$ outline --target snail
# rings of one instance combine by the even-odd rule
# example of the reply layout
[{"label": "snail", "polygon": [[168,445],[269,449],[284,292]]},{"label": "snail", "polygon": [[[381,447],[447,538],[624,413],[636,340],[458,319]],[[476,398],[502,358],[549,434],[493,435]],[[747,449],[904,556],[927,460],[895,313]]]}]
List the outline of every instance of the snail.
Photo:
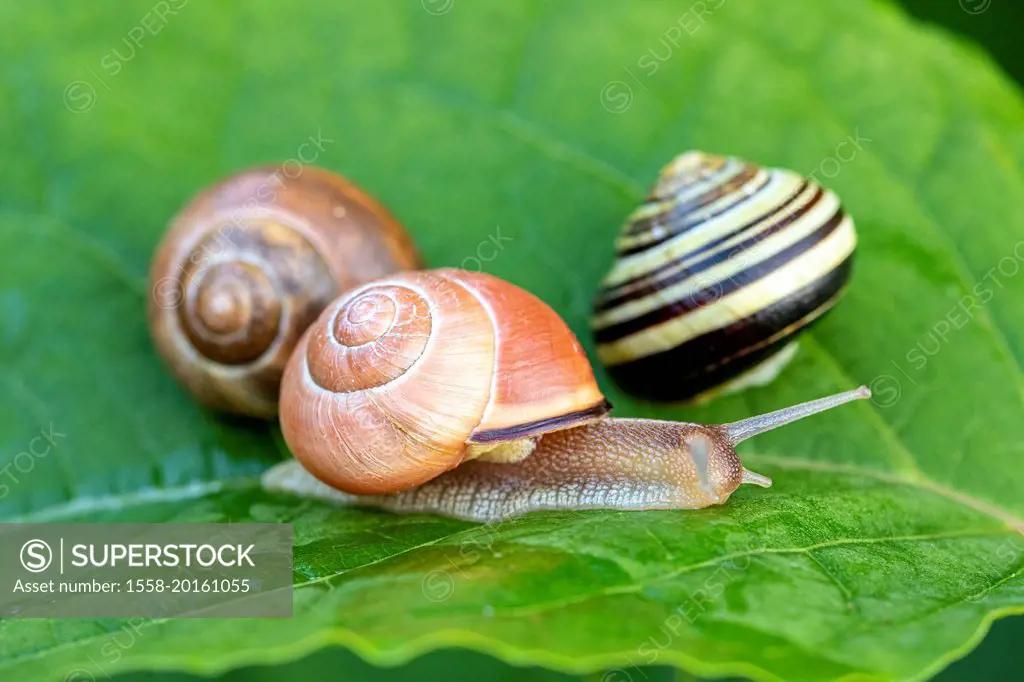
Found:
[{"label": "snail", "polygon": [[250,169],[227,178],[197,195],[174,219],[156,253],[149,276],[153,295],[148,306],[149,325],[156,347],[178,380],[205,405],[217,410],[251,416],[270,417],[276,414],[281,374],[295,343],[326,305],[342,291],[396,271],[420,267],[419,256],[403,229],[382,205],[348,181],[326,170],[306,166],[293,178],[272,167]]},{"label": "snail", "polygon": [[488,523],[541,509],[693,509],[724,503],[741,482],[768,487],[771,479],[745,469],[733,448],[742,440],[792,421],[871,394],[866,387],[722,426],[643,419],[613,419],[578,339],[555,312],[532,294],[490,275],[445,269],[393,275],[350,291],[328,306],[298,343],[282,381],[280,421],[285,442],[296,458],[264,472],[264,489],[401,512],[426,512]]},{"label": "snail", "polygon": [[647,200],[630,215],[617,240],[617,259],[602,283],[592,319],[598,356],[615,382],[627,392],[649,400],[701,402],[716,395],[771,382],[796,352],[794,337],[824,315],[840,300],[849,279],[856,242],[853,220],[842,210],[836,194],[789,170],[762,168],[746,161],[691,151],[679,156],[663,169]]}]

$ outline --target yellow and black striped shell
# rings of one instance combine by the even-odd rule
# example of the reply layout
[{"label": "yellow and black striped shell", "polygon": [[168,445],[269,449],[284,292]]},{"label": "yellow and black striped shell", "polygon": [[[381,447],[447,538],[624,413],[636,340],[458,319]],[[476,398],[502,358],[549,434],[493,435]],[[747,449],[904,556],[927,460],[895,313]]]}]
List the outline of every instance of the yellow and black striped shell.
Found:
[{"label": "yellow and black striped shell", "polygon": [[693,401],[771,381],[796,351],[792,338],[831,309],[842,295],[850,275],[856,239],[853,221],[842,209],[837,195],[792,171],[763,168],[743,160],[690,151],[679,156],[663,169],[647,200],[630,215],[617,240],[617,258],[597,297],[593,322],[598,354],[614,380],[627,392],[656,401]]}]

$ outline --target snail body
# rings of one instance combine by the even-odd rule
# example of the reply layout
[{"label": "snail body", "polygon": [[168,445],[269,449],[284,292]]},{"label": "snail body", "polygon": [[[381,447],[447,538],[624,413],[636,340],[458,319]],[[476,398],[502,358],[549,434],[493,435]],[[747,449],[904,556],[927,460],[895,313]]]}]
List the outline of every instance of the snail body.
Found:
[{"label": "snail body", "polygon": [[723,503],[742,482],[768,487],[772,481],[743,467],[733,447],[750,436],[870,394],[863,388],[723,426],[652,420],[607,418],[608,407],[576,338],[555,312],[527,292],[491,276],[450,270],[398,274],[353,290],[330,305],[304,335],[285,371],[281,399],[281,431],[296,459],[274,467],[263,476],[263,486],[270,490],[401,512],[427,512],[488,523],[541,509],[695,509]]},{"label": "snail body", "polygon": [[514,463],[471,461],[413,488],[391,494],[359,495],[339,491],[312,475],[295,459],[277,465],[263,474],[262,485],[266,490],[322,500],[346,506],[372,507],[399,513],[428,513],[484,523],[498,522],[533,511],[598,509],[643,510],[699,509],[724,503],[742,483],[770,488],[772,480],[744,468],[734,448],[741,440],[849,401],[871,397],[867,388],[861,388],[726,425],[704,425],[656,420],[611,418],[542,435],[530,455]]},{"label": "snail body", "polygon": [[616,262],[604,280],[595,304],[593,323],[598,355],[615,381],[627,392],[655,401],[696,401],[771,381],[795,352],[794,337],[829,311],[841,297],[850,276],[856,241],[853,220],[843,211],[835,194],[789,170],[763,168],[743,160],[687,151],[663,169],[647,200],[630,215],[618,238]]},{"label": "snail body", "polygon": [[158,350],[176,377],[203,403],[216,410],[266,418],[276,414],[281,373],[295,343],[324,307],[342,291],[392,272],[419,267],[419,256],[400,224],[375,200],[343,178],[320,168],[306,167],[295,179],[282,178],[279,170],[268,167],[248,170],[230,177],[200,193],[176,216],[156,253],[149,276],[153,294],[147,309],[151,333]]}]

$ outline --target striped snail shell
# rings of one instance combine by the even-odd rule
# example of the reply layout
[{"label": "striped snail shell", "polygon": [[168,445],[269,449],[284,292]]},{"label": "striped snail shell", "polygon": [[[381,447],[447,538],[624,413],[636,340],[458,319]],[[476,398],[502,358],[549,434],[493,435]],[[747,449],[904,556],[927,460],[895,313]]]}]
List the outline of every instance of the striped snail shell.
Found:
[{"label": "striped snail shell", "polygon": [[216,410],[263,417],[276,415],[280,381],[285,363],[301,334],[331,300],[344,290],[392,272],[419,267],[419,257],[404,230],[384,207],[350,182],[330,172],[308,166],[292,179],[271,167],[251,169],[231,176],[200,193],[175,217],[157,251],[149,274],[153,294],[148,306],[150,330],[159,351],[178,380],[203,403]]},{"label": "striped snail shell", "polygon": [[789,170],[763,168],[743,160],[690,151],[679,156],[663,169],[647,200],[630,215],[617,240],[617,257],[597,296],[593,324],[598,354],[614,380],[627,392],[655,401],[695,401],[771,381],[795,352],[794,336],[817,320],[836,304],[849,280],[856,241],[853,220],[843,212],[836,194]]},{"label": "striped snail shell", "polygon": [[286,443],[304,468],[332,488],[356,494],[394,493],[428,481],[468,460],[480,457],[495,461],[518,461],[531,453],[537,436],[600,419],[609,409],[578,340],[556,313],[533,295],[497,278],[480,273],[445,269],[397,274],[350,291],[331,303],[302,337],[285,369],[281,391],[281,427]]}]

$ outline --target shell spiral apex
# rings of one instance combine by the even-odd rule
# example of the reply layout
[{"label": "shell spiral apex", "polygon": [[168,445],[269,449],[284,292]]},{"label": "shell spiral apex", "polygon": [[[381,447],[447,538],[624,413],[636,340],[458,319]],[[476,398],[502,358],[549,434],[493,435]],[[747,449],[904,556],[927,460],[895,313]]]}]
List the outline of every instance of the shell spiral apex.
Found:
[{"label": "shell spiral apex", "polygon": [[356,494],[390,493],[418,485],[497,445],[529,439],[554,430],[572,427],[602,417],[608,409],[582,348],[568,327],[546,304],[518,287],[485,274],[446,269],[398,274],[352,290],[329,305],[301,339],[284,372],[281,394],[281,427],[288,446],[306,469],[332,487]]},{"label": "shell spiral apex", "polygon": [[394,271],[418,267],[420,259],[403,229],[380,204],[344,179],[320,168],[304,167],[300,176],[288,177],[275,168],[257,168],[234,175],[200,193],[176,216],[155,257],[149,274],[153,293],[147,311],[154,342],[174,374],[200,401],[215,409],[247,415],[268,417],[276,414],[281,373],[292,349],[305,329],[340,291]]},{"label": "shell spiral apex", "polygon": [[850,276],[856,239],[853,221],[843,210],[836,195],[811,180],[785,169],[767,169],[742,160],[691,151],[678,156],[663,169],[647,200],[630,215],[617,240],[617,260],[603,282],[595,304],[593,324],[599,357],[622,389],[650,400],[677,401],[697,400],[772,380],[794,353],[793,337],[823,316],[839,301]]}]

